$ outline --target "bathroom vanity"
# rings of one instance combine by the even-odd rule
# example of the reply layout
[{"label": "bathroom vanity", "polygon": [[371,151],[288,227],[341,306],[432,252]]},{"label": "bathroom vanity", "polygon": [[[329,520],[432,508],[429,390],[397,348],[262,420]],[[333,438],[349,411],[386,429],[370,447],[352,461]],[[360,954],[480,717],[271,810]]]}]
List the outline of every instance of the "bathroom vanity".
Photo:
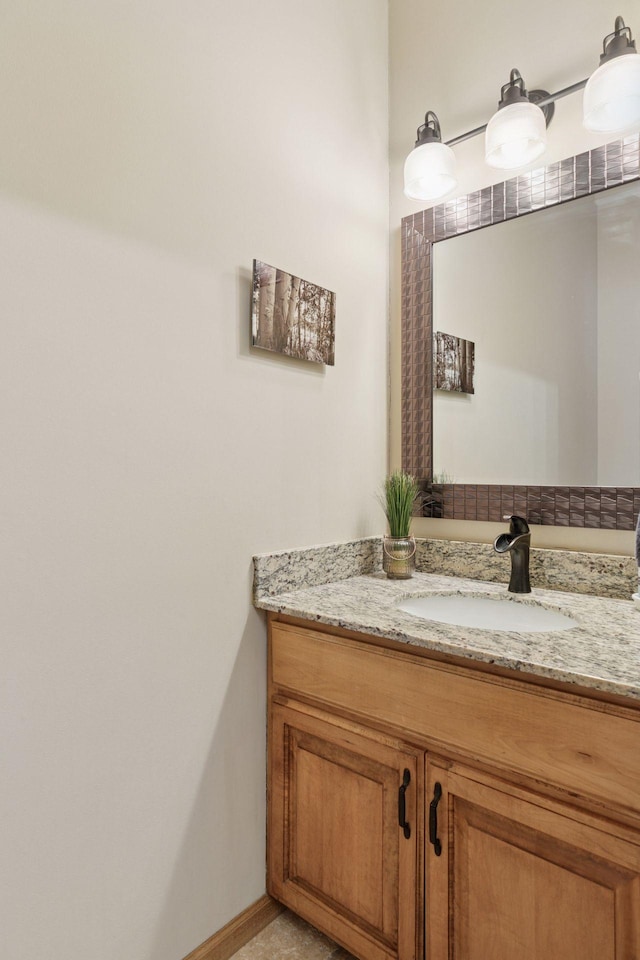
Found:
[{"label": "bathroom vanity", "polygon": [[640,618],[630,602],[536,591],[529,602],[550,606],[576,619],[579,627],[556,633],[521,634],[453,627],[421,620],[397,610],[403,597],[447,592],[473,592],[504,599],[504,586],[423,574],[399,585],[374,574],[259,598],[256,604],[268,610],[269,660],[268,889],[272,895],[364,960],[489,960],[561,960],[633,960],[640,957]]}]

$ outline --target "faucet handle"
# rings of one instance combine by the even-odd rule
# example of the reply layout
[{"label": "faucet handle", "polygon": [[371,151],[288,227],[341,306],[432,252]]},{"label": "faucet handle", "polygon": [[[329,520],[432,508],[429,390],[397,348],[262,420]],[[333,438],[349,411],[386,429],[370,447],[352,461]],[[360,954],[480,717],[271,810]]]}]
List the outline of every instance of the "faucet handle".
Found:
[{"label": "faucet handle", "polygon": [[526,519],[520,516],[514,515],[505,515],[502,519],[510,521],[510,533],[519,536],[525,535],[531,533]]}]

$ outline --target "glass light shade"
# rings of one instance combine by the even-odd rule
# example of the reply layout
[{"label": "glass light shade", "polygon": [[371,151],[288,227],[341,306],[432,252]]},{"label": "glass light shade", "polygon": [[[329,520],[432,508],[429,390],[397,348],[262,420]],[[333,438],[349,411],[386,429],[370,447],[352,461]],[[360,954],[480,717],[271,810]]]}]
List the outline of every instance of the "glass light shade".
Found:
[{"label": "glass light shade", "polygon": [[540,156],[546,150],[546,122],[542,110],[535,104],[524,101],[500,108],[490,120],[486,130],[485,149],[485,160],[490,166],[502,169],[510,169],[525,166]]},{"label": "glass light shade", "polygon": [[409,199],[430,201],[440,199],[454,190],[457,184],[455,173],[455,155],[450,147],[438,141],[430,141],[415,147],[406,159],[404,169],[404,193]]},{"label": "glass light shade", "polygon": [[640,55],[628,52],[604,63],[593,73],[585,87],[583,105],[583,123],[586,128],[596,132],[619,132],[640,126]]}]

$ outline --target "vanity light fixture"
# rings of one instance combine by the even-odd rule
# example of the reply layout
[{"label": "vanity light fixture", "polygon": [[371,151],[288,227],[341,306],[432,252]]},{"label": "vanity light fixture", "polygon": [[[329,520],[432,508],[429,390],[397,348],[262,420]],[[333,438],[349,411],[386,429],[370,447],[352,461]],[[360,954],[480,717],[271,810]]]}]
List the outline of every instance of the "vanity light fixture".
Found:
[{"label": "vanity light fixture", "polygon": [[455,156],[450,146],[442,143],[440,126],[438,118],[432,111],[427,111],[424,124],[417,129],[417,137],[414,148],[405,161],[404,172],[404,192],[408,197],[418,200],[433,200],[441,198],[454,190],[457,184],[455,176]]},{"label": "vanity light fixture", "polygon": [[616,17],[615,30],[604,39],[600,65],[588,80],[584,93],[583,110],[584,124],[587,129],[598,132],[621,132],[640,123],[640,61],[630,29],[624,25],[623,17]]},{"label": "vanity light fixture", "polygon": [[535,101],[549,96],[548,91],[533,91],[530,95],[525,88],[523,80],[518,70],[514,68],[511,72],[509,82],[501,88],[501,98],[496,112],[487,125],[485,140],[485,160],[488,165],[501,169],[511,169],[524,166],[538,158],[546,150],[546,129],[552,114],[545,114]]},{"label": "vanity light fixture", "polygon": [[631,132],[640,128],[640,61],[630,29],[625,26],[623,17],[617,16],[614,31],[605,38],[599,66],[590,78],[577,82],[553,94],[538,89],[527,93],[519,70],[513,69],[508,83],[503,86],[498,110],[489,122],[443,143],[441,138],[439,121],[435,113],[428,111],[423,125],[418,129],[415,147],[406,159],[404,171],[404,194],[411,199],[429,201],[440,200],[456,188],[455,159],[451,147],[486,131],[485,161],[490,165],[504,170],[527,166],[543,154],[546,144],[546,128],[552,119],[555,100],[584,89],[583,123],[587,129],[601,133]]}]

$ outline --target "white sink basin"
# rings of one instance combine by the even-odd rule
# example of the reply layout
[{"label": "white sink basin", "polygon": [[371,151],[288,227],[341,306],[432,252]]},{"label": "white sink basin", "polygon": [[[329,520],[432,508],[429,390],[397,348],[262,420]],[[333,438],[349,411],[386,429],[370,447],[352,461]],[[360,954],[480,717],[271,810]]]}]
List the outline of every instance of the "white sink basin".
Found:
[{"label": "white sink basin", "polygon": [[576,620],[556,611],[533,603],[518,602],[507,597],[480,597],[473,595],[451,594],[418,597],[407,599],[398,604],[398,610],[420,618],[453,625],[497,631],[511,631],[523,633],[566,630],[579,625]]}]

